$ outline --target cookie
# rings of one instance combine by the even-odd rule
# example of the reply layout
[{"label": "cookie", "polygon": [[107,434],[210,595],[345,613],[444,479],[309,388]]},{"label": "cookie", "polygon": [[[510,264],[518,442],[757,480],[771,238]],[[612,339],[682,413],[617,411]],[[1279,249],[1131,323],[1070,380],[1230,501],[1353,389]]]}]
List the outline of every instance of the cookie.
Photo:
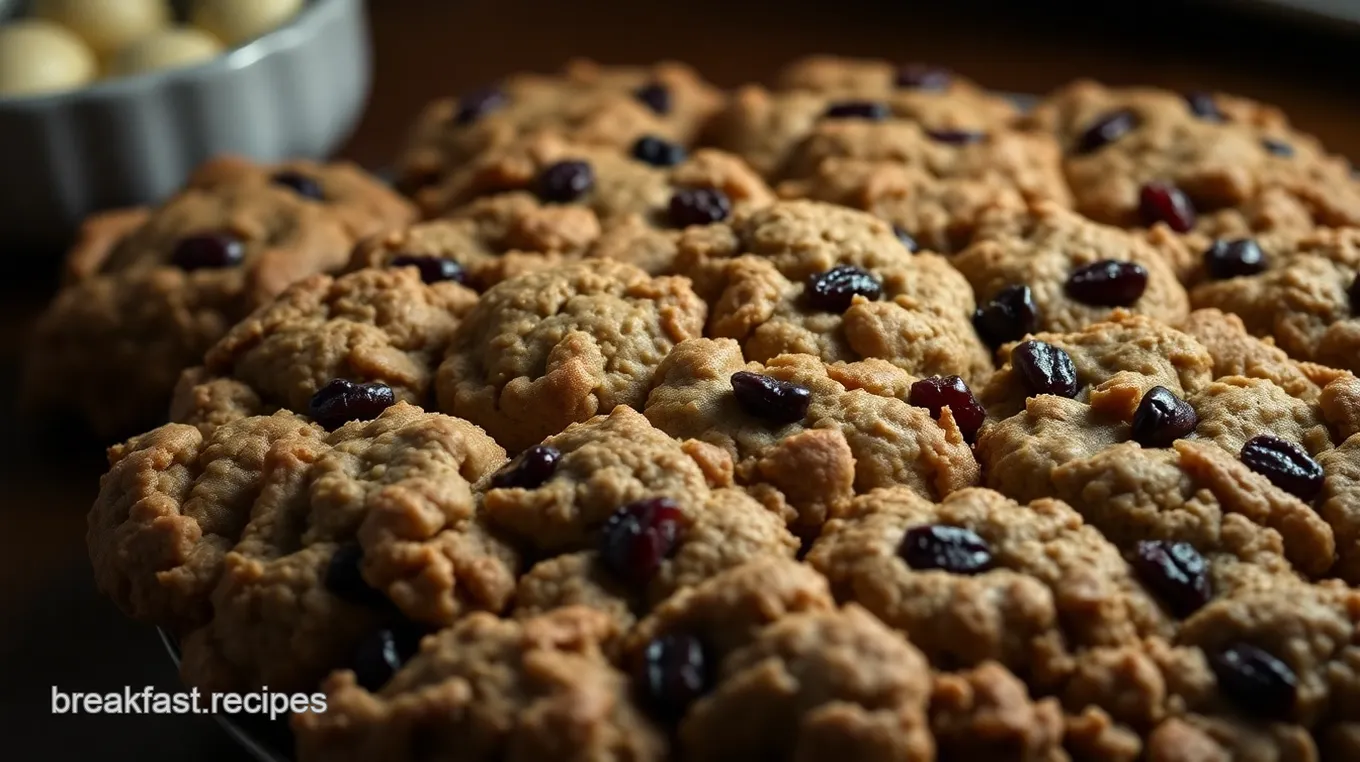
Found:
[{"label": "cookie", "polygon": [[609,260],[591,260],[509,279],[487,291],[461,322],[435,379],[440,409],[480,425],[511,452],[525,449],[577,422],[625,404],[640,410],[651,386],[654,371],[675,344],[700,335],[707,310],[683,277],[651,277],[633,265]]},{"label": "cookie", "polygon": [[826,575],[838,599],[857,603],[902,632],[936,665],[975,667],[989,660],[998,662],[1039,686],[1059,685],[1071,667],[1072,654],[1084,648],[1125,643],[1172,631],[1167,616],[1142,586],[1117,549],[1068,505],[1049,499],[1020,505],[991,490],[968,489],[952,493],[937,504],[906,489],[894,488],[862,494],[830,519],[808,555],[808,563]]},{"label": "cookie", "polygon": [[399,183],[411,191],[433,184],[477,155],[534,132],[552,132],[586,144],[626,149],[641,137],[651,135],[687,146],[695,140],[713,112],[721,106],[722,95],[686,65],[666,61],[647,67],[606,67],[585,60],[572,60],[557,75],[517,74],[483,89],[430,103],[419,117],[398,160]]},{"label": "cookie", "polygon": [[228,421],[285,409],[307,415],[317,392],[336,378],[358,383],[380,383],[392,390],[395,399],[429,407],[434,373],[460,316],[475,302],[475,294],[453,281],[425,284],[415,268],[364,270],[340,277],[316,275],[298,282],[230,330],[205,354],[203,365],[184,371],[169,408],[172,421],[197,425],[206,432]]},{"label": "cookie", "polygon": [[111,450],[112,465],[90,514],[87,539],[98,585],[128,614],[181,636],[185,680],[203,689],[234,690],[265,684],[284,690],[306,690],[338,664],[348,664],[365,637],[382,628],[447,625],[470,610],[501,611],[513,597],[517,555],[485,530],[476,514],[472,484],[504,464],[504,451],[473,425],[398,402],[371,420],[354,420],[329,432],[289,412],[228,422],[206,436],[192,425],[168,424]]},{"label": "cookie", "polygon": [[605,614],[577,607],[522,621],[498,619],[488,614],[474,614],[422,642],[419,653],[380,690],[365,690],[350,671],[339,672],[324,683],[328,711],[294,715],[299,760],[410,760],[446,757],[468,760],[611,759],[657,762],[667,759],[665,737],[632,700],[629,677],[608,663],[599,643],[610,636],[613,625]]},{"label": "cookie", "polygon": [[978,482],[978,467],[956,419],[947,405],[936,414],[906,401],[914,378],[882,360],[829,364],[807,355],[781,355],[764,364],[744,361],[740,348],[733,340],[701,339],[680,343],[659,366],[644,412],[653,425],[672,436],[714,444],[732,456],[737,481],[785,513],[797,532],[814,534],[832,510],[859,492],[899,484],[926,496],[938,497]]},{"label": "cookie", "polygon": [[411,223],[414,209],[354,166],[296,161],[274,166],[255,165],[239,159],[217,159],[199,167],[182,190],[134,226],[139,214],[92,220],[88,227],[111,226],[108,232],[87,231],[67,261],[68,283],[35,325],[23,386],[26,407],[34,417],[60,412],[78,415],[101,437],[113,438],[164,422],[168,400],[180,371],[194,364],[237,321],[302,277],[339,268],[357,240],[387,227]]},{"label": "cookie", "polygon": [[1065,152],[1064,169],[1079,212],[1099,222],[1127,227],[1152,226],[1159,222],[1178,232],[1199,231],[1212,235],[1242,236],[1254,231],[1306,231],[1314,226],[1360,225],[1360,187],[1344,159],[1327,154],[1316,140],[1294,129],[1278,110],[1246,99],[1220,94],[1178,94],[1152,88],[1109,88],[1084,79],[1057,90],[1033,111],[1034,121],[1057,135]]},{"label": "cookie", "polygon": [[937,674],[932,685],[930,701],[930,726],[936,742],[938,759],[980,759],[1021,762],[1065,762],[1069,759],[1063,748],[1064,721],[1061,707],[1053,697],[1033,699],[1024,682],[996,662],[988,661],[971,670]]}]

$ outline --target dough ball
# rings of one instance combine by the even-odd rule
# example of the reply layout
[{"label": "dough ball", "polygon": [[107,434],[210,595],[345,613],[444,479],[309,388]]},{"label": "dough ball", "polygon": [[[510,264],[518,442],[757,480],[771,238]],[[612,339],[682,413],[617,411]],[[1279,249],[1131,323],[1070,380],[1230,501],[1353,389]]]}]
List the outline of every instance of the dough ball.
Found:
[{"label": "dough ball", "polygon": [[75,88],[85,85],[97,76],[98,66],[95,54],[78,36],[59,25],[41,20],[23,20],[0,27],[0,95],[33,95]]},{"label": "dough ball", "polygon": [[167,0],[36,0],[33,4],[33,16],[63,25],[78,35],[101,57],[112,55],[127,45],[160,30],[170,23],[171,11]]},{"label": "dough ball", "polygon": [[130,45],[114,56],[109,65],[109,75],[114,76],[127,76],[151,71],[191,65],[216,57],[224,50],[222,44],[207,32],[191,27],[177,27],[163,30]]},{"label": "dough ball", "polygon": [[195,0],[191,17],[192,23],[208,31],[229,45],[236,46],[260,36],[286,23],[304,6],[304,0]]}]

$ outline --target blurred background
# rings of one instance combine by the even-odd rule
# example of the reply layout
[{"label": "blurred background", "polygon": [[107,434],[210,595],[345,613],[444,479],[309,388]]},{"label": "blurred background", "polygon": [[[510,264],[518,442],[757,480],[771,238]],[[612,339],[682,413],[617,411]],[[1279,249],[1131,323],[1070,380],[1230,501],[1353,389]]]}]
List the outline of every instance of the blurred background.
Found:
[{"label": "blurred background", "polygon": [[[519,69],[552,70],[573,55],[626,64],[672,58],[688,61],[719,86],[766,78],[787,60],[813,51],[944,64],[999,91],[1040,94],[1082,75],[1115,84],[1145,83],[1179,90],[1222,90],[1273,102],[1337,153],[1360,158],[1360,74],[1352,54],[1360,40],[1360,4],[1351,0],[1154,0],[1093,2],[954,0],[949,2],[769,0],[370,0],[369,9],[375,55],[374,86],[368,109],[339,154],[377,170],[390,162],[415,114],[429,99],[477,86]],[[199,717],[78,717],[50,715],[51,686],[67,691],[108,691],[154,684],[167,691],[178,687],[173,669],[152,630],[128,622],[93,591],[84,545],[85,515],[103,469],[102,453],[88,443],[29,442],[14,424],[14,385],[28,323],[49,297],[60,252],[20,250],[0,240],[8,276],[0,277],[0,508],[0,724],[0,759],[239,760],[247,758],[210,719]]]}]

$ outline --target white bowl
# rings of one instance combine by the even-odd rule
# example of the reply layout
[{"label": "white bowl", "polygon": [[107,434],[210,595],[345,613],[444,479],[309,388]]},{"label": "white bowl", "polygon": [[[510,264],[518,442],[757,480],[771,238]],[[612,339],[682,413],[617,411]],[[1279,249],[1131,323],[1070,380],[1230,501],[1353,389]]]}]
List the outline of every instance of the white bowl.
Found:
[{"label": "white bowl", "polygon": [[[364,0],[311,0],[290,23],[203,64],[96,83],[78,90],[31,97],[0,97],[0,238],[7,251],[18,254],[59,249],[67,243],[80,220],[95,210],[155,202],[179,187],[195,165],[217,154],[232,153],[269,161],[292,157],[320,158],[329,154],[350,134],[364,107],[371,80],[371,52]],[[16,12],[13,1],[0,0],[0,11]]]}]

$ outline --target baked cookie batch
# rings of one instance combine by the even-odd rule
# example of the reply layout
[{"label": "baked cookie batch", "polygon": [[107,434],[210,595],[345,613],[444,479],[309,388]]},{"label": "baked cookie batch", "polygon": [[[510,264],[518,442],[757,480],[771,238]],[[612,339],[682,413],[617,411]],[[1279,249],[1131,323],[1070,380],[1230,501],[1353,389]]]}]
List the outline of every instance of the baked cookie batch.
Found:
[{"label": "baked cookie batch", "polygon": [[127,613],[180,639],[185,681],[204,690],[324,691],[329,711],[292,717],[299,760],[771,761],[1286,762],[1360,759],[1360,533],[1360,180],[1275,109],[1237,97],[1072,83],[1025,112],[942,68],[815,56],[789,65],[772,84],[722,93],[678,63],[628,69],[573,63],[557,76],[521,75],[428,108],[399,162],[399,193],[345,164],[211,162],[165,205],[91,219],[67,264],[67,283],[39,324],[25,386],[31,411],[75,414],[106,438],[145,431],[113,447],[86,537],[99,586]]}]

